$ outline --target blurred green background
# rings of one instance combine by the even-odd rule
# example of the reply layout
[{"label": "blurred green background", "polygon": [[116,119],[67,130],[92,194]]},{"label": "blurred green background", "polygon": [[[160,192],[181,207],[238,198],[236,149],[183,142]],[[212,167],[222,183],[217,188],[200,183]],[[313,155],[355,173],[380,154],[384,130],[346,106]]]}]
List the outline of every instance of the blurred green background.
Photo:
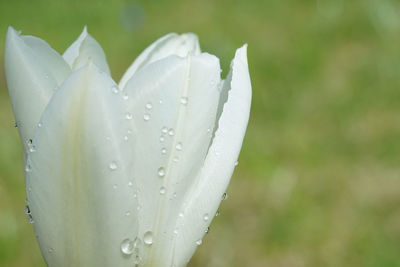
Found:
[{"label": "blurred green background", "polygon": [[21,146],[14,123],[4,76],[4,41],[8,25],[44,39],[58,51],[63,52],[87,24],[89,31],[103,46],[115,81],[119,79],[133,60],[147,45],[168,32],[195,32],[200,38],[202,49],[220,57],[225,76],[236,48],[247,42],[249,46],[249,65],[253,88],[253,99],[251,117],[239,162],[228,191],[229,197],[221,206],[221,215],[213,221],[210,232],[190,263],[190,267],[218,266],[281,267],[359,266],[374,267],[400,266],[400,2],[393,0],[277,0],[235,1],[219,0],[185,1],[181,0],[105,1],[0,0],[0,266],[21,267],[44,266],[31,225],[25,222],[23,211],[25,197]]}]

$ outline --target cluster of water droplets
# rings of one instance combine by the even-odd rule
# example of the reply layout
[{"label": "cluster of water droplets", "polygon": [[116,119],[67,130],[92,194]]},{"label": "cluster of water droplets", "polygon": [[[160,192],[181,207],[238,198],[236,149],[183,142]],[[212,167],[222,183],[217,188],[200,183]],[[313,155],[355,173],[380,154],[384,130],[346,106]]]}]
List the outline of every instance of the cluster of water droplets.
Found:
[{"label": "cluster of water droplets", "polygon": [[[136,237],[132,240],[128,238],[125,239],[121,242],[120,247],[122,254],[128,257],[133,257],[133,263],[135,264],[139,264],[142,260],[140,253],[142,249],[142,240],[138,237]],[[148,231],[144,233],[143,237],[143,241],[144,245],[149,246],[153,245],[153,235],[152,231]]]}]

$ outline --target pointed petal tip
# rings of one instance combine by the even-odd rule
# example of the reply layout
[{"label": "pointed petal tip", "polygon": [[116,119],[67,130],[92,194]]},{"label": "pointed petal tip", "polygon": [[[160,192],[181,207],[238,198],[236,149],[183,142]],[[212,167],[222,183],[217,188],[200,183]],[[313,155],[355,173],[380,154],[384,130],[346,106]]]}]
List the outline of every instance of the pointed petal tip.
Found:
[{"label": "pointed petal tip", "polygon": [[246,42],[243,46],[237,49],[235,55],[235,59],[236,59],[240,60],[243,64],[247,65],[247,49],[248,45]]}]

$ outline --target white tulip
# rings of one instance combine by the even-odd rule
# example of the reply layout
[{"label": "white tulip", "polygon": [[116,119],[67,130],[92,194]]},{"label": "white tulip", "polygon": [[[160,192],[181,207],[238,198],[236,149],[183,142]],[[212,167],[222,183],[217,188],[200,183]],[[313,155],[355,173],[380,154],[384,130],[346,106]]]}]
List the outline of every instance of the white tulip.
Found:
[{"label": "white tulip", "polygon": [[219,59],[207,53],[201,53],[196,34],[168,34],[151,45],[133,62],[118,85],[112,80],[103,50],[86,29],[62,56],[41,39],[31,36],[22,36],[10,27],[7,34],[5,57],[6,76],[13,109],[24,149],[26,191],[29,207],[26,211],[33,225],[41,251],[48,266],[54,267],[143,266],[162,267],[186,265],[199,245],[215,214],[232,175],[248,122],[251,99],[251,86],[247,62],[246,45],[237,50],[227,78],[221,81]]}]

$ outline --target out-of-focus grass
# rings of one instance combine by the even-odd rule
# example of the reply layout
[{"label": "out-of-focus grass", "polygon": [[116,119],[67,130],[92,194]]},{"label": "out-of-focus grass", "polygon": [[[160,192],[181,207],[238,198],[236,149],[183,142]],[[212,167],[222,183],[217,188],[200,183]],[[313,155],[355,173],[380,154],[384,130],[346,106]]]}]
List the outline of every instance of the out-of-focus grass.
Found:
[{"label": "out-of-focus grass", "polygon": [[[155,0],[130,2],[122,1],[61,1],[39,0],[10,1],[0,0],[0,58],[3,62],[4,38],[8,25],[43,38],[61,52],[76,38],[84,24],[105,49],[114,78],[118,80],[136,55],[151,42],[165,33],[193,31],[199,35],[203,50],[220,56],[225,75],[235,50],[245,42],[249,43],[249,64],[253,87],[253,101],[251,119],[238,166],[228,191],[229,199],[222,204],[220,216],[213,221],[210,232],[188,266],[250,266],[298,267],[343,266],[389,267],[400,266],[400,17],[400,3],[393,0],[317,0],[313,1],[285,0],[228,1],[224,0],[183,1]],[[0,266],[44,266],[31,225],[25,223],[23,211],[25,193],[20,143],[15,129],[4,78],[4,64],[0,66]]]}]

